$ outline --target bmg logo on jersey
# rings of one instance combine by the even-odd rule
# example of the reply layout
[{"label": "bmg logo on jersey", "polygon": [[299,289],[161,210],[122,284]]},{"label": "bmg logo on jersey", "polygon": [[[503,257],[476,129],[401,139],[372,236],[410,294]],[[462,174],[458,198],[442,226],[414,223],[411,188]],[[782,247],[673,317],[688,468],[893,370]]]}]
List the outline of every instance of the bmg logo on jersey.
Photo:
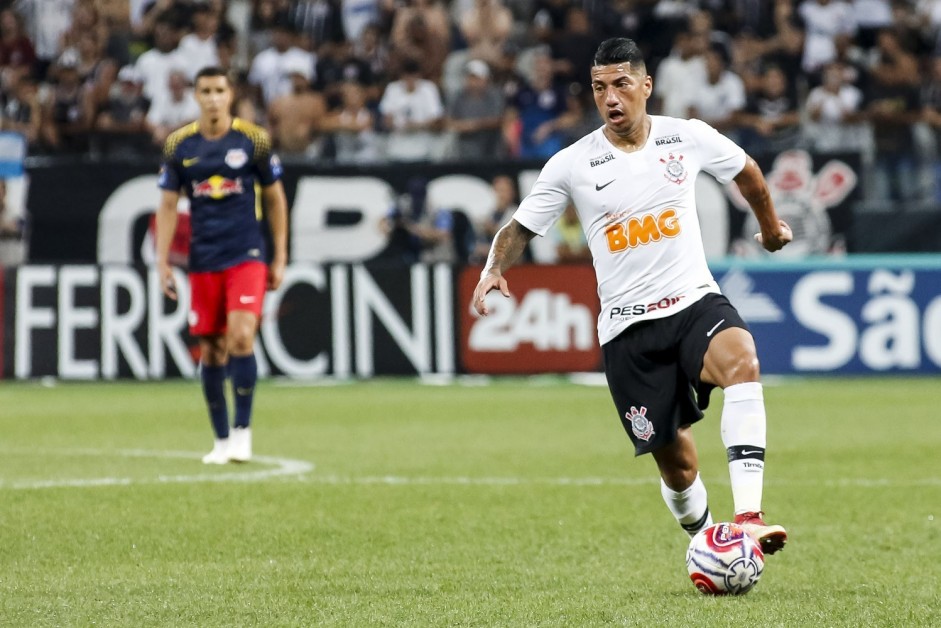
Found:
[{"label": "bmg logo on jersey", "polygon": [[624,223],[614,223],[604,229],[609,251],[616,253],[658,241],[663,237],[672,238],[680,234],[681,229],[676,210],[672,208],[668,208],[656,215],[650,214],[630,218]]},{"label": "bmg logo on jersey", "polygon": [[231,179],[218,175],[213,175],[207,179],[200,181],[193,181],[192,185],[193,191],[193,198],[206,197],[218,200],[234,194],[239,194],[243,193],[243,186],[240,179]]}]

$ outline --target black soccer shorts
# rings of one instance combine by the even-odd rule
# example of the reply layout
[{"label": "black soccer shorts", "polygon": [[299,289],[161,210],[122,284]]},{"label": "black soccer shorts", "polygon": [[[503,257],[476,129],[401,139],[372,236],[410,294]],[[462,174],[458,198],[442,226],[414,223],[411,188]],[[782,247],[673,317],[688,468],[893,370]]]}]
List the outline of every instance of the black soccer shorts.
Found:
[{"label": "black soccer shorts", "polygon": [[635,446],[635,455],[649,453],[674,442],[679,428],[699,421],[708,405],[710,394],[714,386],[700,381],[704,356],[710,342],[718,332],[731,327],[749,329],[732,304],[722,294],[707,294],[691,306],[669,317],[635,323],[602,347],[605,372],[610,392],[625,430]]}]

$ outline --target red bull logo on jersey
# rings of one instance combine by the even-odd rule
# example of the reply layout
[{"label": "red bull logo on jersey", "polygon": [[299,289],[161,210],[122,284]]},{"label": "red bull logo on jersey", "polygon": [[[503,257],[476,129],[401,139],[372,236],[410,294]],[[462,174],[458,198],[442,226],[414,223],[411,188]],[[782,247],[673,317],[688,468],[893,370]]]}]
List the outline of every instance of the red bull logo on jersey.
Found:
[{"label": "red bull logo on jersey", "polygon": [[234,194],[239,194],[243,193],[243,188],[241,180],[237,179],[229,179],[220,175],[214,175],[200,182],[195,180],[192,184],[193,192],[193,198],[206,197],[214,199],[221,199]]},{"label": "red bull logo on jersey", "polygon": [[677,236],[681,231],[676,209],[668,208],[656,215],[650,214],[630,218],[625,222],[614,223],[605,228],[605,233],[609,250],[613,253],[619,252],[656,242],[663,238],[672,238]]}]

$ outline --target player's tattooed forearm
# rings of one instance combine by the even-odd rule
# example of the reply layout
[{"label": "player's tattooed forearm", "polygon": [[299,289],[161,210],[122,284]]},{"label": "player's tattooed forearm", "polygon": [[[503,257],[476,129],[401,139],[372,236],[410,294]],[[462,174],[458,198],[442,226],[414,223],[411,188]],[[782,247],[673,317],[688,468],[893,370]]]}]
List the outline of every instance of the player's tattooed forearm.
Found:
[{"label": "player's tattooed forearm", "polygon": [[512,220],[497,232],[489,254],[485,270],[496,269],[501,273],[511,266],[522,254],[527,244],[535,234],[516,221]]}]

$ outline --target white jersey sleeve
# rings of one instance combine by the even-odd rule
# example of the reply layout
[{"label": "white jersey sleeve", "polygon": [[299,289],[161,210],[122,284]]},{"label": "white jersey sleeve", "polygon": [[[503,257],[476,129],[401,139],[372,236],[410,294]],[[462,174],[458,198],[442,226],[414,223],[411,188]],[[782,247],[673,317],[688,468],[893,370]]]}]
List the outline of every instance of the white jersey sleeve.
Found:
[{"label": "white jersey sleeve", "polygon": [[701,161],[701,169],[715,177],[722,185],[727,184],[742,171],[746,162],[746,152],[734,142],[703,121],[696,119],[690,119],[688,127],[692,134],[694,141],[698,143]]},{"label": "white jersey sleeve", "polygon": [[517,222],[540,236],[544,236],[561,215],[571,200],[571,150],[567,149],[557,153],[547,162],[529,194],[523,199],[513,217]]}]

